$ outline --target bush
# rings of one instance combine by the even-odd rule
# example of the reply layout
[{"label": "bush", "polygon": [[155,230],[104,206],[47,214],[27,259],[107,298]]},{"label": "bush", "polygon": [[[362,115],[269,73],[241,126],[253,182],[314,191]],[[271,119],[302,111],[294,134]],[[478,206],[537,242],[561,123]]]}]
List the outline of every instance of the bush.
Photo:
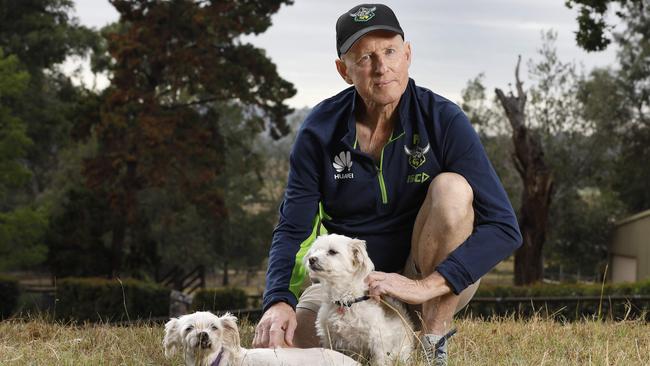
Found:
[{"label": "bush", "polygon": [[0,320],[7,318],[12,315],[16,308],[20,294],[20,289],[19,284],[17,279],[12,277],[0,275]]},{"label": "bush", "polygon": [[641,282],[618,284],[607,284],[603,287],[599,284],[537,284],[529,286],[499,286],[481,285],[475,296],[463,313],[488,318],[495,316],[507,316],[513,314],[519,318],[526,318],[541,312],[563,320],[575,320],[598,317],[618,320],[625,319],[644,318],[650,321],[650,285],[650,280]]},{"label": "bush", "polygon": [[130,279],[122,280],[122,284],[116,279],[111,280],[98,278],[67,278],[58,282],[56,297],[57,297],[56,318],[65,320],[90,321],[118,321],[142,319],[148,319],[154,317],[167,317],[169,312],[169,290],[157,284]]},{"label": "bush", "polygon": [[192,310],[197,311],[217,311],[243,309],[247,307],[247,295],[245,291],[239,288],[229,287],[230,288],[210,289],[200,289],[195,295],[192,304]]}]

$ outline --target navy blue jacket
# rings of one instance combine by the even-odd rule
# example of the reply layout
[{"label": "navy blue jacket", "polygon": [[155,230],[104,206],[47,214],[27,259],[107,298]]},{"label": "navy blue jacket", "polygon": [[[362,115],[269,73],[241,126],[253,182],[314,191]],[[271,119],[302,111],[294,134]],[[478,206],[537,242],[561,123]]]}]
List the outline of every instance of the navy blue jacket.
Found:
[{"label": "navy blue jacket", "polygon": [[353,86],[317,105],[307,117],[298,132],[290,157],[290,171],[284,199],[280,207],[280,220],[274,231],[270,252],[264,297],[264,310],[278,301],[283,301],[295,307],[306,272],[302,264],[302,258],[317,235],[328,232],[360,238],[366,241],[369,255],[378,271],[395,272],[402,270],[409,253],[414,221],[433,177],[442,172],[454,172],[464,176],[474,192],[475,228],[470,237],[435,268],[449,283],[456,295],[480,278],[522,244],[522,239],[513,209],[476,133],[463,112],[457,105],[425,88],[418,87],[411,78],[397,108],[398,119],[391,137],[382,150],[380,162],[376,162],[357,147],[354,108],[357,96]]}]

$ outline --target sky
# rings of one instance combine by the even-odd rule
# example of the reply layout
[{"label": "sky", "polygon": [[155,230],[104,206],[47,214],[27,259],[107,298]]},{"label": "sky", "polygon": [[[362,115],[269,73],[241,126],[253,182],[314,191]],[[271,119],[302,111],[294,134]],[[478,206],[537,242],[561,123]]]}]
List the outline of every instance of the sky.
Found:
[{"label": "sky", "polygon": [[[598,66],[612,65],[615,61],[616,49],[612,45],[605,52],[589,53],[576,46],[574,33],[577,29],[576,10],[564,7],[565,0],[387,0],[383,2],[394,10],[405,33],[405,37],[412,45],[413,59],[409,74],[419,84],[454,101],[459,101],[462,90],[469,80],[481,73],[485,74],[484,84],[492,94],[495,87],[506,89],[514,82],[514,69],[518,55],[522,56],[524,67],[528,59],[536,59],[536,50],[541,46],[541,32],[552,29],[558,33],[557,48],[560,59],[584,65],[586,71]],[[310,107],[348,87],[335,70],[335,24],[338,17],[356,5],[358,1],[338,0],[295,0],[293,5],[282,7],[272,18],[273,25],[264,33],[258,36],[246,36],[241,39],[266,50],[266,54],[277,66],[280,76],[294,84],[298,93],[286,102],[294,108]],[[107,0],[75,0],[77,16],[81,24],[98,28],[117,20],[119,15]],[[104,77],[95,78],[97,87],[104,87],[107,83]],[[522,66],[521,74],[526,88],[527,70]],[[64,67],[69,70],[79,61],[68,61]],[[89,72],[85,71],[81,77],[89,84]],[[611,21],[616,22],[616,17],[610,16]]]}]

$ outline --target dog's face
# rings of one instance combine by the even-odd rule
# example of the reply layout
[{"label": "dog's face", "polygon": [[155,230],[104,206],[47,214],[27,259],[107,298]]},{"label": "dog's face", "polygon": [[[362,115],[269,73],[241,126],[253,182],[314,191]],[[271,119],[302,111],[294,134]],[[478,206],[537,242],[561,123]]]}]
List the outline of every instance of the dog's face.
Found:
[{"label": "dog's face", "polygon": [[305,258],[305,265],[308,269],[310,277],[327,282],[334,282],[341,283],[340,281],[359,277],[363,279],[375,268],[367,254],[365,241],[351,238],[341,235],[331,234],[318,237],[312,245]]},{"label": "dog's face", "polygon": [[165,336],[163,342],[166,357],[172,357],[178,349],[182,349],[187,357],[194,359],[206,359],[211,357],[216,358],[217,354],[223,348],[229,349],[234,349],[240,346],[238,330],[235,317],[228,313],[220,317],[208,312],[194,312],[196,313],[184,315],[178,318],[173,318],[168,321],[165,326]]}]

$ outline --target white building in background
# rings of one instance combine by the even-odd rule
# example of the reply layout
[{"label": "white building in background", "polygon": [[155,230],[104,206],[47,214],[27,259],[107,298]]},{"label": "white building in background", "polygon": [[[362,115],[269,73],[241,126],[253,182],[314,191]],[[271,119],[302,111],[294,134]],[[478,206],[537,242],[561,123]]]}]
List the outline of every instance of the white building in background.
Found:
[{"label": "white building in background", "polygon": [[621,220],[616,223],[617,226],[614,237],[608,248],[609,254],[609,263],[608,278],[610,282],[615,283],[641,281],[650,279],[650,210],[647,210]]}]

